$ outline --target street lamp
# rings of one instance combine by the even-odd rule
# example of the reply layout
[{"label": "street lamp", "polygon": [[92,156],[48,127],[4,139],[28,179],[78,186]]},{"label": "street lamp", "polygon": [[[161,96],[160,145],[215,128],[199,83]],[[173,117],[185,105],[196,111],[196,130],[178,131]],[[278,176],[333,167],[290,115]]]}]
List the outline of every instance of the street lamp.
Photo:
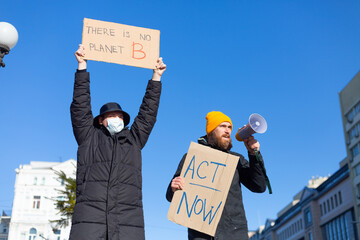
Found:
[{"label": "street lamp", "polygon": [[9,53],[10,49],[12,49],[16,44],[18,40],[18,33],[15,27],[12,25],[6,22],[0,22],[0,67],[5,67],[5,63],[3,61],[3,57],[7,54]]}]

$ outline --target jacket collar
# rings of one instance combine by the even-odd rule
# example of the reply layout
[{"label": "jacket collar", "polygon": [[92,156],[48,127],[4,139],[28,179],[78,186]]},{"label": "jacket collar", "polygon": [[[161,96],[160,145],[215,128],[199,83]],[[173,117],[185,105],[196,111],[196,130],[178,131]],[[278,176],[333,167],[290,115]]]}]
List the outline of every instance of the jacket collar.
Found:
[{"label": "jacket collar", "polygon": [[107,128],[102,125],[101,124],[100,128],[103,133],[108,136],[113,137],[115,137],[119,139],[121,138],[125,138],[128,134],[129,130],[128,131],[128,127],[124,127],[119,133],[117,133],[113,136],[111,136],[110,132],[107,129]]},{"label": "jacket collar", "polygon": [[219,150],[223,152],[229,153],[230,151],[231,150],[226,150],[219,148],[218,147],[211,144],[209,144],[207,135],[206,135],[204,136],[203,136],[199,138],[198,139],[198,143],[209,147],[214,148],[214,149]]},{"label": "jacket collar", "polygon": [[206,146],[210,146],[211,147],[209,143],[208,144],[208,139],[206,134],[205,136],[203,136],[199,138],[198,139],[198,143]]}]

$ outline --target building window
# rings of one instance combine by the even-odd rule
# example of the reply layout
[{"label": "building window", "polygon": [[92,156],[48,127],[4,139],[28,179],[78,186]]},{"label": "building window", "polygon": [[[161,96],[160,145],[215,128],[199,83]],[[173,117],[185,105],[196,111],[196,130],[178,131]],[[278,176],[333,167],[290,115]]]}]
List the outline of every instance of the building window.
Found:
[{"label": "building window", "polygon": [[354,174],[355,176],[359,176],[360,174],[360,164],[357,164],[354,169]]},{"label": "building window", "polygon": [[336,193],[334,197],[335,199],[335,205],[337,208],[338,204],[338,200],[337,195]]},{"label": "building window", "polygon": [[31,228],[29,232],[29,240],[35,240],[36,239],[37,231],[35,228]]},{"label": "building window", "polygon": [[53,233],[55,233],[56,237],[57,240],[60,240],[61,230],[57,230]]},{"label": "building window", "polygon": [[356,115],[360,113],[360,102],[355,106],[354,111],[355,109],[355,115]]},{"label": "building window", "polygon": [[341,228],[340,230],[341,223],[339,218],[335,219],[336,224],[336,228],[338,239],[341,239]]},{"label": "building window", "polygon": [[299,221],[296,221],[296,230],[297,228],[296,232],[300,231],[300,225]]},{"label": "building window", "polygon": [[311,216],[311,212],[309,207],[308,210],[307,208],[304,212],[305,220],[305,225],[307,228],[310,224],[311,226],[312,221]]},{"label": "building window", "polygon": [[339,200],[339,205],[342,204],[342,200],[341,191],[338,192]]},{"label": "building window", "polygon": [[350,124],[353,120],[355,115],[354,109],[350,109],[352,110],[346,115],[346,117],[349,123],[350,121]]},{"label": "building window", "polygon": [[357,190],[357,198],[360,199],[360,184],[359,182],[356,186]]},{"label": "building window", "polygon": [[330,211],[330,203],[328,198],[327,200],[327,207],[329,213]]},{"label": "building window", "polygon": [[320,209],[321,215],[322,217],[324,213],[323,212],[323,207],[321,203],[320,205]]},{"label": "building window", "polygon": [[33,199],[33,209],[39,209],[40,207],[40,201],[41,197],[39,196],[34,196]]},{"label": "building window", "polygon": [[33,185],[37,185],[37,177],[34,177],[33,181]]},{"label": "building window", "polygon": [[42,180],[41,185],[45,185],[45,177],[43,177]]},{"label": "building window", "polygon": [[308,234],[308,238],[309,240],[313,240],[313,237],[312,232],[309,232]]},{"label": "building window", "polygon": [[330,200],[331,202],[331,209],[334,209],[334,201],[332,196]]},{"label": "building window", "polygon": [[323,203],[324,214],[328,213],[327,212],[326,206],[326,202]]},{"label": "building window", "polygon": [[348,223],[346,219],[346,214],[348,214],[351,212],[346,212],[348,213],[343,214],[324,225],[322,228],[323,235],[325,240],[332,239],[343,239],[347,240],[350,239],[349,236],[349,227]]},{"label": "building window", "polygon": [[356,126],[352,128],[351,128],[348,134],[349,134],[349,140],[353,140],[356,136]]},{"label": "building window", "polygon": [[351,151],[352,158],[355,159],[353,158],[359,154],[359,146],[357,143],[353,148],[352,147],[350,151]]},{"label": "building window", "polygon": [[351,140],[355,138],[356,134],[356,129],[354,126],[353,129],[352,127],[348,133],[349,137],[349,140]]}]

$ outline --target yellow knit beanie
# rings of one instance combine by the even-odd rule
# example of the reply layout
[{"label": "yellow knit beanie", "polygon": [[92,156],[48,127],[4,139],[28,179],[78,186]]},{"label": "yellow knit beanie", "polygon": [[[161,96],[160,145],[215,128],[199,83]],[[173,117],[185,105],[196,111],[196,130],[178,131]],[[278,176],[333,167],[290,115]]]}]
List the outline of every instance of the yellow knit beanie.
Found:
[{"label": "yellow knit beanie", "polygon": [[230,123],[232,128],[233,128],[233,126],[230,118],[221,112],[217,111],[211,111],[213,112],[209,112],[206,117],[207,122],[206,125],[206,129],[207,135],[212,131],[219,125],[223,122],[228,122]]}]

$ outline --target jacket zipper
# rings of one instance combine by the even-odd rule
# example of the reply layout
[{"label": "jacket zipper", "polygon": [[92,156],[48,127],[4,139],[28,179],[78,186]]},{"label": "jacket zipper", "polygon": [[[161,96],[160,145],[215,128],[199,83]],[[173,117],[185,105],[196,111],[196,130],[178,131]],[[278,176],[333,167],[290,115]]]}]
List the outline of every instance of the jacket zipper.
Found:
[{"label": "jacket zipper", "polygon": [[117,139],[115,135],[113,137],[112,135],[113,143],[112,157],[110,165],[108,181],[107,194],[106,212],[106,225],[107,229],[106,234],[106,240],[108,240],[108,227],[109,229],[108,221],[109,211],[108,213],[109,196],[110,178],[111,178],[112,170],[113,163],[116,157],[116,153]]}]

